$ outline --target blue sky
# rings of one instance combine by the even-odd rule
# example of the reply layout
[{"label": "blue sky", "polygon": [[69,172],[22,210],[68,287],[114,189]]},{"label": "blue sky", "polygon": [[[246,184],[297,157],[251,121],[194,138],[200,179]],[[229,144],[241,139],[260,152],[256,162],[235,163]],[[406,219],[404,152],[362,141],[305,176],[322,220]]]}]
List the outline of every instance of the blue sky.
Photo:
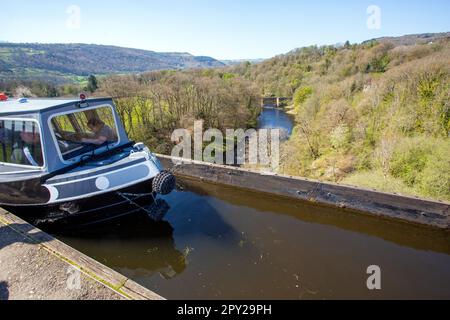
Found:
[{"label": "blue sky", "polygon": [[[8,0],[0,0],[2,16],[0,20],[0,40],[13,42],[68,43],[72,42],[114,45],[158,51],[189,52],[196,55],[208,55],[219,59],[266,58],[300,47],[315,44],[333,44],[346,41],[359,42],[376,37],[428,32],[439,32],[450,31],[450,0],[314,0],[180,0],[62,0]],[[366,9],[371,5],[377,5],[381,11],[381,29],[368,29],[367,24],[370,15]],[[66,12],[71,4],[80,8],[80,19],[74,18],[74,11]]]}]

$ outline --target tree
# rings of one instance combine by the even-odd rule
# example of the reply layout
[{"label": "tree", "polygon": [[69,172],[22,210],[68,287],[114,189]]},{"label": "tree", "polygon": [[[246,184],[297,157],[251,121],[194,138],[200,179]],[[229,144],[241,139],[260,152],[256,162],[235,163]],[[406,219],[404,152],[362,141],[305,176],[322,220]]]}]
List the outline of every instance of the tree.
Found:
[{"label": "tree", "polygon": [[95,76],[94,75],[90,75],[88,79],[88,82],[87,89],[89,92],[94,93],[98,88],[98,82]]},{"label": "tree", "polygon": [[294,95],[294,105],[297,107],[304,103],[312,94],[313,93],[313,89],[310,87],[301,87],[297,89]]}]

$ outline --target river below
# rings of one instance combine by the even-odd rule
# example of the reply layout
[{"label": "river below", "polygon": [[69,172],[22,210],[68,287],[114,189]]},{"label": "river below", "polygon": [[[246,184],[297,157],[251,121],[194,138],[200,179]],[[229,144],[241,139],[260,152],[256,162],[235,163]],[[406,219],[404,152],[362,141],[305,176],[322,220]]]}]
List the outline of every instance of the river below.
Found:
[{"label": "river below", "polygon": [[294,122],[291,116],[288,115],[283,109],[279,109],[270,107],[264,107],[262,112],[258,119],[258,129],[281,129],[281,137],[287,139],[293,133]]}]

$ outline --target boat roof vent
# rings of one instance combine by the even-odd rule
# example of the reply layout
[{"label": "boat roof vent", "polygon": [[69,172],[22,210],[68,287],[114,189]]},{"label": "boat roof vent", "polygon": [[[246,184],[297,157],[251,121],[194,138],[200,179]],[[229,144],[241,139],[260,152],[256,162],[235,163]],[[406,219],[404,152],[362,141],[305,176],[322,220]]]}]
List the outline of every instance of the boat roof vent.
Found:
[{"label": "boat roof vent", "polygon": [[23,103],[27,103],[28,101],[28,99],[26,98],[21,98],[17,100],[17,102],[23,104]]}]

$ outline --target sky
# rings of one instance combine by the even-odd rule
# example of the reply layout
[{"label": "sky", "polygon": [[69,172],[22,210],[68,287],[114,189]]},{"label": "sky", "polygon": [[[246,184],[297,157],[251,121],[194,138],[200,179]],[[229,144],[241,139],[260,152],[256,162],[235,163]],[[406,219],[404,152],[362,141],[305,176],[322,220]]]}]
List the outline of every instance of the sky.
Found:
[{"label": "sky", "polygon": [[63,0],[0,0],[0,41],[17,42],[62,43],[88,43],[120,46],[164,52],[188,52],[195,55],[211,56],[217,59],[248,59],[267,58],[305,46],[343,43],[347,40],[354,43],[382,36],[395,36],[417,33],[450,31],[450,0],[270,0]]}]

